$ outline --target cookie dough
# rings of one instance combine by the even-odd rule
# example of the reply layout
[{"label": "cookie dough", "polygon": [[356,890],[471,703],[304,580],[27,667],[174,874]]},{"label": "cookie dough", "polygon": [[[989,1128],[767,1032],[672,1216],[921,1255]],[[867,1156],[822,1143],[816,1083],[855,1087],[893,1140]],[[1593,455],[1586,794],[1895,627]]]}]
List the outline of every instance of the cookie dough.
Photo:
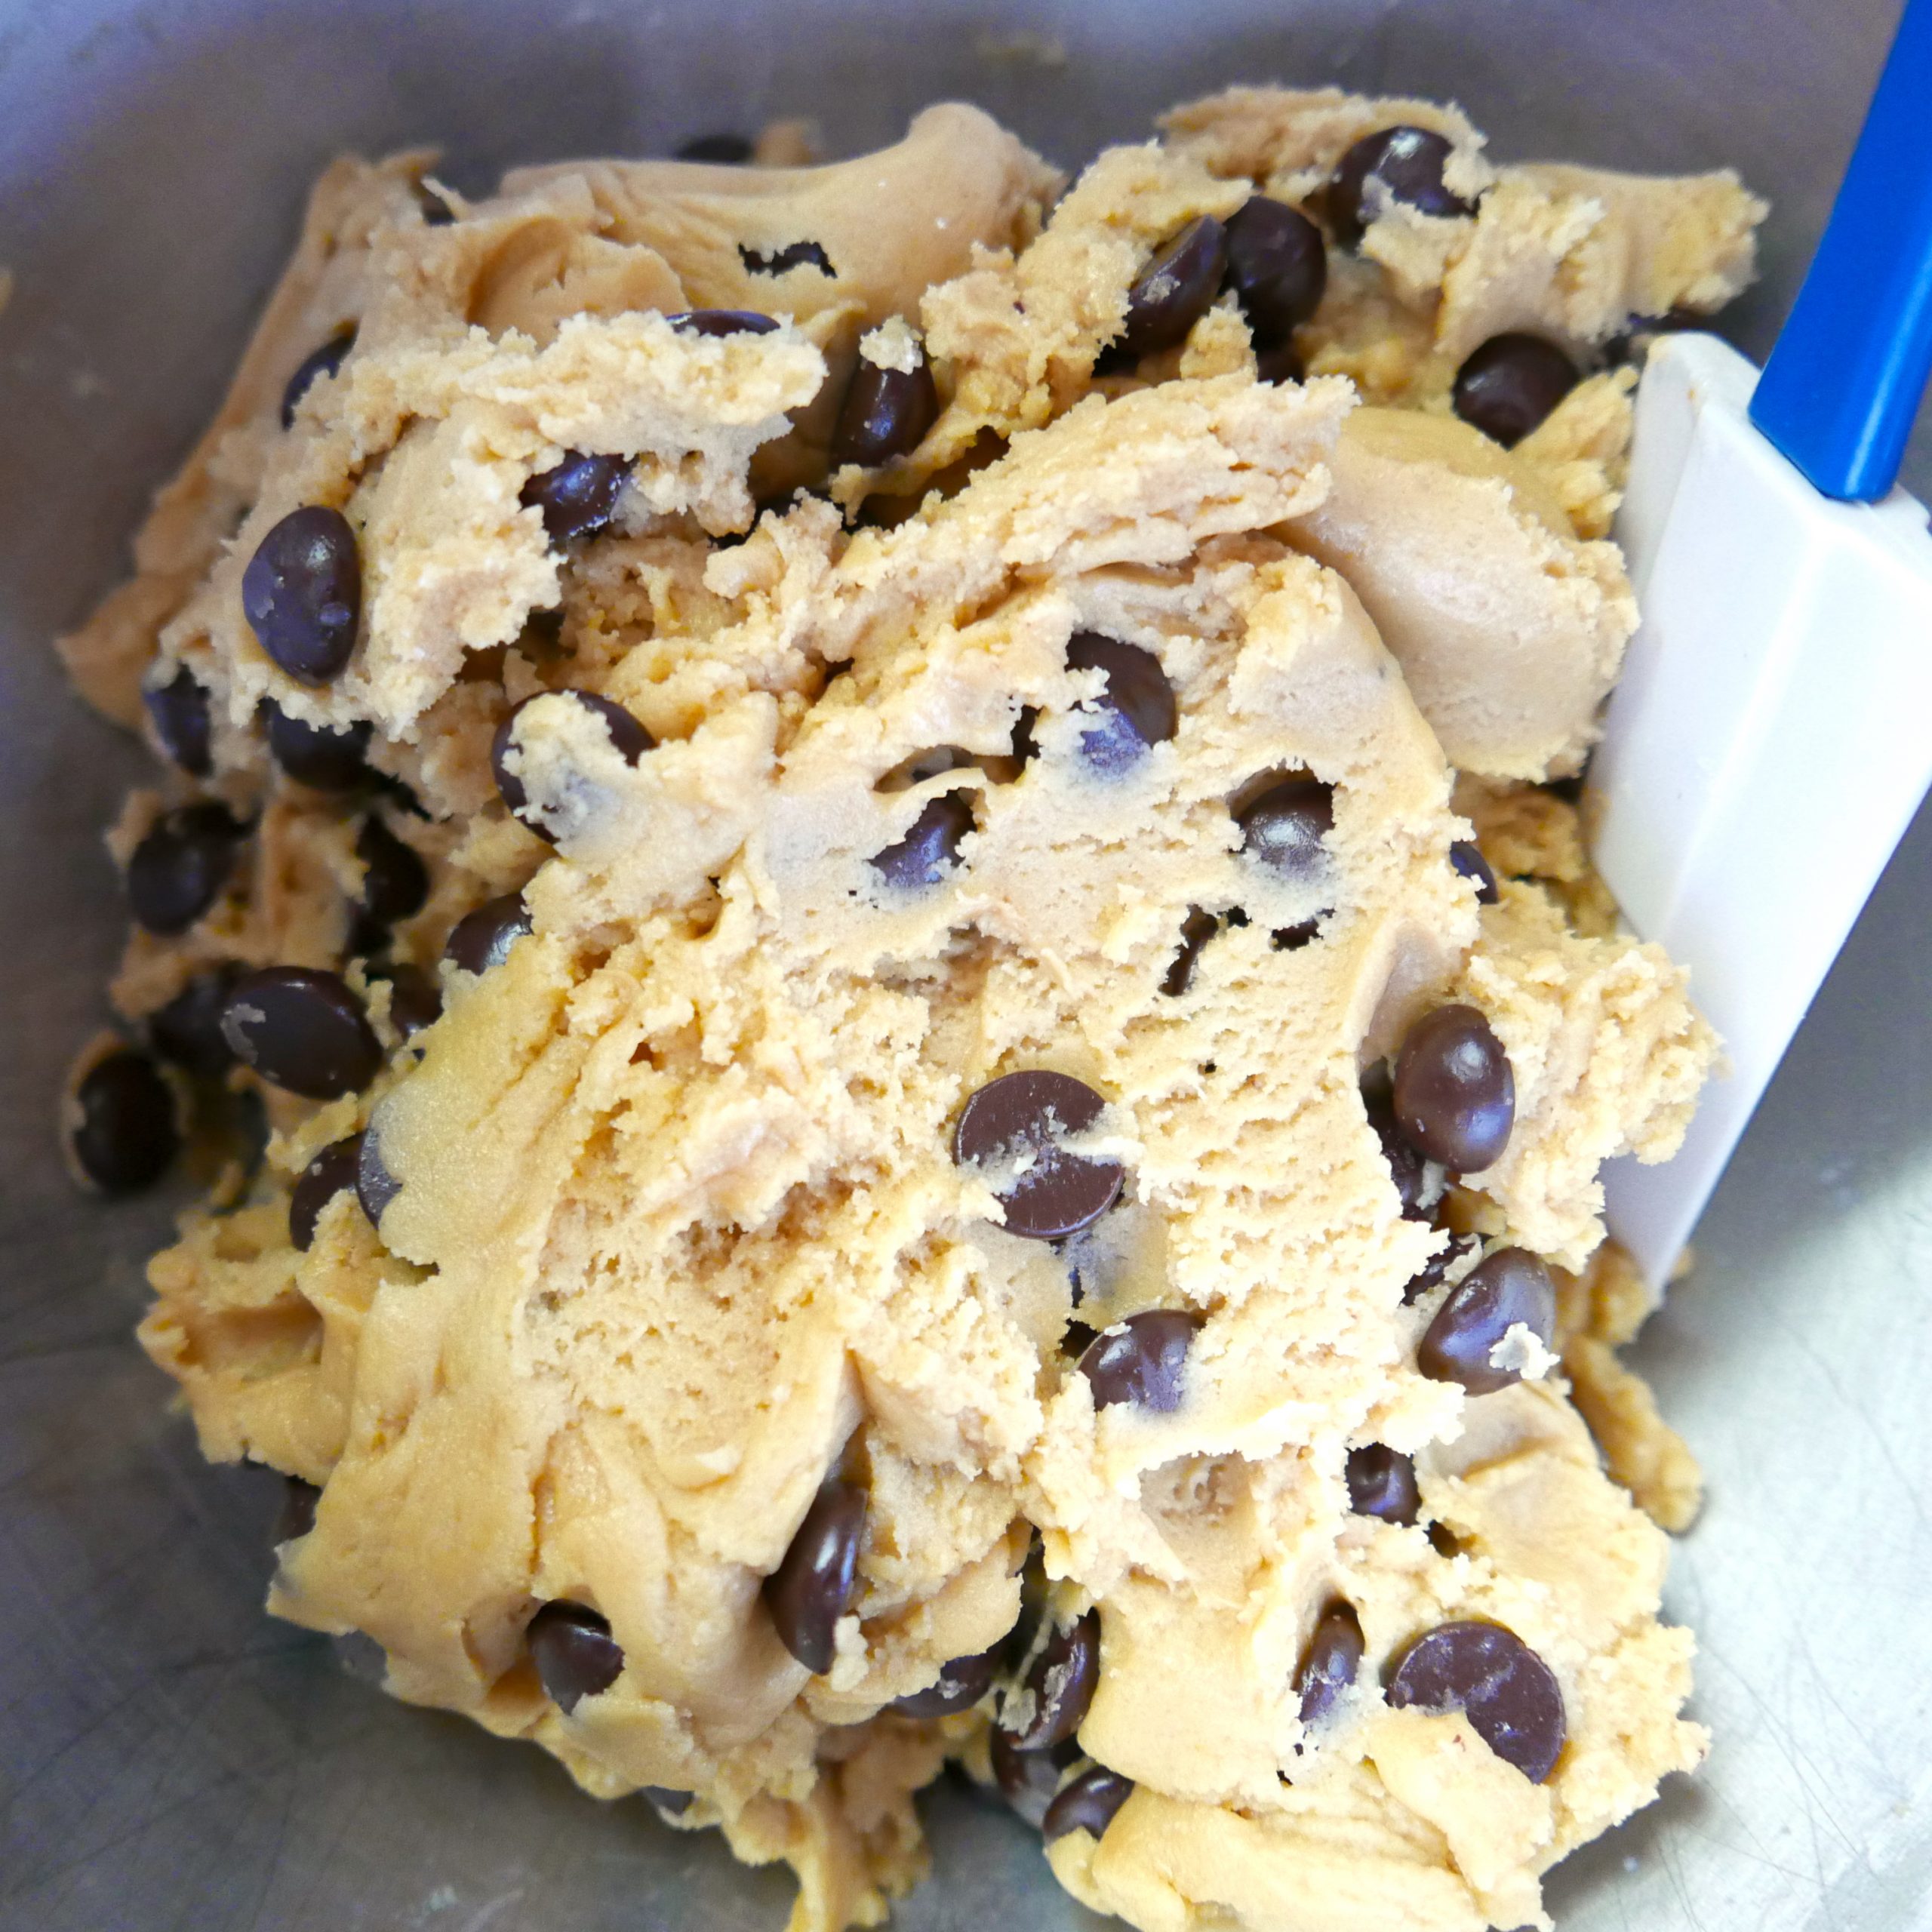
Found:
[{"label": "cookie dough", "polygon": [[[1162,141],[1108,151],[1070,184],[974,109],[934,108],[885,154],[823,167],[608,162],[522,171],[474,203],[427,179],[428,155],[331,168],[224,409],[141,533],[134,579],[62,648],[84,693],[149,734],[171,769],[112,832],[138,917],[112,999],[208,1124],[250,1098],[269,1130],[154,1263],[143,1345],[182,1387],[206,1453],[283,1471],[295,1497],[270,1608],[380,1646],[389,1690],[552,1750],[583,1785],[797,1872],[796,1932],[875,1924],[925,1864],[912,1796],[952,1758],[1039,1821],[1061,1884],[1145,1930],[1544,1927],[1540,1875],[1698,1761],[1686,1634],[1658,1621],[1665,1537],[1695,1509],[1695,1467],[1614,1353],[1640,1317],[1601,1241],[1600,1163],[1672,1152],[1715,1046],[1669,960],[1618,932],[1558,790],[1586,752],[1635,612],[1607,528],[1628,441],[1629,377],[1605,353],[1633,317],[1718,305],[1748,278],[1758,205],[1727,175],[1675,182],[1492,164],[1460,113],[1417,103],[1244,89],[1176,111]],[[1459,365],[1512,331],[1557,346],[1576,384],[1509,450],[1457,418]],[[1225,223],[1259,192],[1313,224],[1286,336],[1220,284]]]}]

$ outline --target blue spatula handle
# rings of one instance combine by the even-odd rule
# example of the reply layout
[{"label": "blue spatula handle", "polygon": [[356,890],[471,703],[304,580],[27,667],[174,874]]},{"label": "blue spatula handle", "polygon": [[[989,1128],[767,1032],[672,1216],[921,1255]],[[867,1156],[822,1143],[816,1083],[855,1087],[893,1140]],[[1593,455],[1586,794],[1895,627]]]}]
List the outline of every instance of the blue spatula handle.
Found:
[{"label": "blue spatula handle", "polygon": [[1758,386],[1749,413],[1758,428],[1827,497],[1857,501],[1876,500],[1892,488],[1932,365],[1932,0],[1909,0],[1827,226],[1798,296]]}]

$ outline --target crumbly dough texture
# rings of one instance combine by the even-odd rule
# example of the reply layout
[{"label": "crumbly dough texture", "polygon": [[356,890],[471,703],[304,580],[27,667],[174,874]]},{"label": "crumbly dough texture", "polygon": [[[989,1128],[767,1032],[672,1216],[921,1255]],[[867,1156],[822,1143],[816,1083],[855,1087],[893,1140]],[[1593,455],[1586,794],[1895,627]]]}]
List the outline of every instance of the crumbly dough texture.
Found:
[{"label": "crumbly dough texture", "polygon": [[[1059,1838],[1048,1859],[1075,1896],[1147,1931],[1232,1925],[1258,1932],[1547,1925],[1539,1878],[1698,1758],[1689,1638],[1658,1621],[1662,1531],[1694,1510],[1696,1471],[1615,1350],[1642,1312],[1601,1229],[1597,1170],[1625,1151],[1660,1158],[1679,1137],[1713,1046],[1681,974],[1615,928],[1573,814],[1539,783],[1575,768],[1635,616],[1614,547],[1629,379],[1592,376],[1506,454],[1447,412],[1461,355],[1497,330],[1554,333],[1581,355],[1638,315],[1715,306],[1747,278],[1758,205],[1729,176],[1650,181],[1560,168],[1494,167],[1460,114],[1424,103],[1241,89],[1176,111],[1163,142],[1103,154],[1059,199],[1051,171],[975,109],[931,109],[884,155],[820,168],[605,163],[528,170],[426,226],[417,184],[430,157],[337,162],[216,420],[137,545],[137,575],[62,647],[81,689],[134,723],[141,685],[186,665],[214,696],[216,772],[200,789],[255,818],[235,881],[177,938],[136,933],[113,991],[134,1023],[223,961],[343,967],[363,866],[355,841],[371,810],[429,871],[423,910],[395,928],[392,956],[435,970],[463,914],[525,888],[534,935],[487,974],[441,966],[443,1017],[405,1046],[389,1024],[388,983],[346,962],[391,1052],[368,1091],[320,1105],[263,1090],[275,1132],[240,1201],[189,1213],[141,1339],[178,1381],[209,1456],[275,1466],[321,1489],[312,1531],[282,1547],[271,1607],[381,1644],[397,1697],[466,1713],[554,1752],[587,1789],[694,1791],[685,1829],[721,1826],[740,1857],[795,1868],[795,1932],[872,1924],[921,1873],[912,1802],[949,1756],[986,1776],[986,1712],[917,1721],[883,1708],[1010,1629],[1036,1537],[1059,1609],[1101,1617],[1100,1688],[1080,1733],[1136,1789],[1102,1838]],[[1447,1237],[1401,1215],[1358,1091],[1416,1016],[1448,997],[1484,1010],[1516,1073],[1516,1129],[1503,1159],[1454,1192],[1451,1221],[1564,1269],[1561,1368],[1481,1398],[1414,1368],[1415,1345],[1446,1289],[1404,1306],[1403,1287]],[[1444,133],[1473,217],[1384,206],[1301,334],[1305,384],[1257,380],[1240,312],[1224,297],[1179,349],[1095,376],[1153,249],[1197,214],[1226,215],[1257,186],[1294,202],[1318,188],[1358,135],[1400,121]],[[1059,1069],[1106,1101],[1093,1142],[1124,1165],[1121,1203],[1064,1251],[1008,1234],[985,1179],[954,1164],[950,1131],[985,1081],[1029,1066]],[[1451,1617],[1508,1624],[1549,1664],[1563,1691],[1568,1744],[1539,1786],[1492,1753],[1461,1716],[1387,1708],[1379,1672],[1416,1633]],[[326,689],[296,685],[266,657],[238,586],[260,536],[304,503],[341,508],[361,546],[364,628],[354,660]],[[829,1467],[841,1456],[869,1497],[859,1587],[828,1674],[784,1649],[760,1598]],[[1178,734],[1126,771],[1098,777],[1081,758],[1097,674],[1067,668],[1073,632],[1099,631],[1158,658],[1177,696]],[[1078,1318],[1096,1328],[1145,1307],[1196,1311],[1183,1401],[1171,1414],[1106,1409],[1061,1349]],[[844,380],[860,357],[902,368],[926,346],[940,409],[909,455],[826,474]],[[1256,868],[1229,806],[1257,776],[1299,772],[1334,788],[1324,876],[1292,886]],[[345,801],[306,790],[269,760],[256,721],[370,722],[372,763],[414,795]],[[560,836],[553,851],[498,800],[489,745],[510,706],[567,684],[629,709],[657,741],[634,765],[580,707],[536,707],[519,775]],[[545,1695],[524,1644],[528,1618],[551,1598],[608,1618],[626,1666],[568,1715]],[[518,502],[566,449],[635,461],[614,528],[561,550]],[[291,1247],[291,1182],[318,1149],[368,1126],[400,1189],[378,1235],[349,1193],[324,1208],[306,1253]],[[1315,1619],[1339,1595],[1357,1607],[1368,1661],[1336,1718],[1307,1734],[1291,1684]],[[869,863],[936,795],[964,793],[974,826],[939,883],[887,888]],[[1350,1513],[1349,1447],[1383,1441],[1416,1456],[1425,1524]],[[342,369],[278,425],[283,383],[317,342],[358,331]],[[692,336],[664,319],[681,309],[760,309],[783,325],[768,335]],[[1190,908],[1244,910],[1161,991]],[[1475,835],[1505,878],[1500,903],[1480,909],[1451,843]],[[876,783],[939,745],[986,760],[901,789]],[[112,845],[124,860],[180,777],[136,796]]]}]

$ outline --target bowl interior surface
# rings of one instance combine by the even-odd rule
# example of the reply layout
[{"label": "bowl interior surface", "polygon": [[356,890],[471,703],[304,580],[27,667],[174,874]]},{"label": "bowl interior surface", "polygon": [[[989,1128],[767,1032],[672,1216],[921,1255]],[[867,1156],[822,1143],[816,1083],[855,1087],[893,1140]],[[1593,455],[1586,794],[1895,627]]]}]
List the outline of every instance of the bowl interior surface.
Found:
[{"label": "bowl interior surface", "polygon": [[[129,1335],[171,1204],[83,1202],[54,1155],[52,1110],[67,1057],[99,1024],[122,917],[100,833],[145,758],[66,694],[48,644],[118,577],[141,507],[207,418],[289,243],[306,184],[334,152],[441,143],[451,180],[480,192],[509,163],[595,153],[662,153],[693,134],[809,115],[835,155],[886,142],[930,100],[977,100],[1063,165],[1148,132],[1161,107],[1230,82],[1278,80],[1457,98],[1504,157],[1549,156],[1663,171],[1733,165],[1774,202],[1761,281],[1722,326],[1761,356],[1809,255],[1898,12],[1897,0],[1114,0],[1102,8],[1059,0],[0,0],[0,263],[14,278],[0,326],[0,906],[9,907],[14,1011],[0,1083],[0,1927],[244,1928],[774,1928],[784,1921],[789,1880],[734,1867],[715,1837],[662,1829],[641,1804],[598,1805],[545,1757],[374,1695],[322,1641],[263,1614],[274,1485],[246,1470],[207,1469]],[[1675,1556],[1669,1605],[1701,1634],[1697,1710],[1717,1738],[1708,1769],[1561,1870],[1549,1900],[1566,1931],[1907,1927],[1932,1915],[1932,1543],[1924,1497],[1932,1330],[1932,964],[1921,912],[1932,892],[1932,812],[1908,835],[1765,1103],[1700,1233],[1698,1272],[1647,1331],[1638,1358],[1707,1466],[1711,1503]],[[1033,1932],[1091,1922],[1049,1880],[1032,1835],[995,1805],[944,1783],[928,1800],[935,1876],[897,1915],[912,1932],[997,1924]],[[1925,494],[1932,458],[1922,433],[1907,476]]]}]

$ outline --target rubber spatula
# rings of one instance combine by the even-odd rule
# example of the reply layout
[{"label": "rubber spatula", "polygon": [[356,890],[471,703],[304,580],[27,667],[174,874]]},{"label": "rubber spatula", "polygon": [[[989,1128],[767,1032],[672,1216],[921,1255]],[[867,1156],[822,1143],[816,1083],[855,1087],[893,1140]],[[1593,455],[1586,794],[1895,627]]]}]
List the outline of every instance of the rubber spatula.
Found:
[{"label": "rubber spatula", "polygon": [[1690,968],[1692,998],[1724,1038],[1728,1069],[1707,1087],[1684,1146],[1672,1161],[1648,1168],[1624,1158],[1605,1169],[1608,1226],[1657,1288],[1666,1280],[1755,1104],[1932,778],[1932,543],[1924,506],[1894,486],[1932,356],[1932,1],[1910,0],[1827,227],[1796,303],[1763,372],[1710,335],[1665,336],[1652,351],[1638,389],[1629,485],[1617,526],[1642,614],[1589,774],[1594,859],[1632,928]]}]

